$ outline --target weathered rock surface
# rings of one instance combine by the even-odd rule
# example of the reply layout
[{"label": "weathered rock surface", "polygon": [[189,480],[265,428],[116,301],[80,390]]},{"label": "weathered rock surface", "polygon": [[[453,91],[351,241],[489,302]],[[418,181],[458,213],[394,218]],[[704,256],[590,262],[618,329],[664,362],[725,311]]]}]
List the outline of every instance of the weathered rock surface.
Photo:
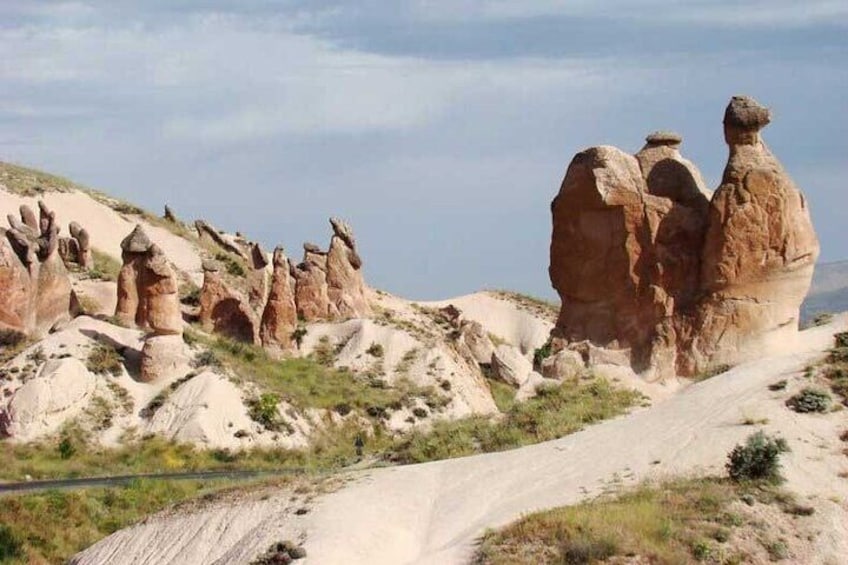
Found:
[{"label": "weathered rock surface", "polygon": [[170,368],[181,359],[183,325],[179,299],[179,284],[176,274],[161,249],[151,242],[141,226],[137,226],[121,243],[123,264],[118,278],[116,315],[125,325],[135,325],[149,332],[142,350],[141,379],[147,382],[170,375]]},{"label": "weathered rock surface", "polygon": [[330,222],[334,231],[327,257],[326,270],[327,276],[328,296],[330,303],[330,315],[332,319],[362,317],[370,314],[371,309],[365,296],[365,284],[361,271],[362,261],[356,250],[355,240],[350,225],[337,218],[331,218]]},{"label": "weathered rock surface", "polygon": [[494,349],[491,359],[491,365],[493,376],[507,383],[520,388],[530,377],[533,372],[533,367],[531,361],[524,356],[517,348],[509,345],[500,345]]},{"label": "weathered rock surface", "polygon": [[256,344],[260,344],[259,333],[259,322],[249,304],[248,300],[239,292],[228,285],[224,280],[217,265],[209,260],[203,263],[204,275],[203,285],[200,294],[200,309],[199,318],[204,330],[218,333],[239,341]]},{"label": "weathered rock surface", "polygon": [[95,390],[96,378],[86,368],[82,362],[74,358],[48,360],[44,364],[36,377],[30,380],[17,390],[9,405],[7,432],[10,436],[24,440],[34,439],[58,429],[62,423],[79,414],[87,405]]},{"label": "weathered rock surface", "polygon": [[292,273],[295,280],[295,297],[298,316],[307,322],[328,319],[330,305],[328,293],[326,269],[327,261],[327,255],[311,244],[304,244],[304,260],[294,268]]},{"label": "weathered rock surface", "polygon": [[203,220],[195,220],[195,226],[199,239],[209,241],[217,245],[224,250],[234,254],[245,260],[249,260],[249,256],[244,248],[236,242],[235,238],[218,230],[208,223]]},{"label": "weathered rock surface", "polygon": [[731,150],[721,187],[711,197],[696,167],[679,154],[680,136],[669,132],[655,132],[635,157],[609,146],[593,147],[574,156],[552,207],[553,223],[549,274],[563,303],[553,336],[564,343],[586,341],[595,346],[629,352],[631,366],[638,371],[654,370],[654,376],[692,375],[712,364],[738,361],[747,355],[757,355],[755,346],[797,331],[798,309],[808,287],[819,248],[804,199],[757,133],[770,120],[768,111],[748,97],[733,97],[725,116],[725,136]]},{"label": "weathered rock surface", "polygon": [[262,316],[260,332],[262,344],[267,348],[278,349],[284,351],[291,350],[293,346],[292,334],[297,326],[297,309],[295,303],[294,285],[291,274],[291,266],[282,246],[274,250],[273,261],[273,272],[270,293]]},{"label": "weathered rock surface", "polygon": [[270,286],[270,277],[267,267],[269,263],[265,253],[259,244],[253,243],[249,245],[250,268],[247,274],[248,286],[248,296],[249,302],[252,308],[257,311],[261,312],[268,298]]},{"label": "weathered rock surface", "polygon": [[21,206],[19,219],[12,215],[8,215],[9,229],[0,229],[0,327],[10,329],[36,337],[42,336],[56,326],[69,320],[72,303],[72,291],[67,271],[58,250],[59,240],[55,214],[40,201],[40,216],[37,221],[33,211],[28,206]]},{"label": "weathered rock surface", "polygon": [[90,237],[88,231],[76,222],[70,222],[69,227],[70,237],[63,237],[59,239],[59,252],[67,268],[74,265],[85,271],[94,267],[93,257],[90,245]]}]

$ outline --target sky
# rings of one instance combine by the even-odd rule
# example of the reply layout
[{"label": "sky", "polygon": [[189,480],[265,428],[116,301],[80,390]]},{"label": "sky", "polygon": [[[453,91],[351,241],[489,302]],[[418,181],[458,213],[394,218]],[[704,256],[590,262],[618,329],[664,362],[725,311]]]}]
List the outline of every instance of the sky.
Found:
[{"label": "sky", "polygon": [[697,163],[711,188],[717,187],[727,156],[721,125],[724,108],[732,94],[750,94],[774,111],[763,137],[808,198],[826,262],[848,258],[848,185],[848,1],[499,0],[335,1],[262,0],[237,2],[176,0],[0,1],[0,158],[65,176],[159,212],[167,202],[184,219],[202,218],[227,231],[240,231],[270,248],[281,243],[298,260],[304,240],[328,245],[330,215],[342,216],[353,224],[368,284],[409,298],[434,300],[487,288],[506,288],[554,298],[547,273],[551,225],[549,206],[573,154],[591,145],[610,144],[635,153],[651,130],[670,129],[683,135],[683,155]]}]

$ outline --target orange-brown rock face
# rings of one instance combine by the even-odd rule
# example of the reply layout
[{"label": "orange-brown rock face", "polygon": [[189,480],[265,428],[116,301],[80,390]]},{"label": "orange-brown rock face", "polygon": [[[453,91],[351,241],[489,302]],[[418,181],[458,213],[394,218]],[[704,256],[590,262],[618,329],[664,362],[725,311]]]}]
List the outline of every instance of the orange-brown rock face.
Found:
[{"label": "orange-brown rock face", "polygon": [[147,382],[167,376],[175,369],[177,360],[182,358],[182,340],[183,326],[179,298],[179,287],[176,274],[161,249],[152,243],[140,226],[136,227],[121,243],[123,264],[118,280],[116,315],[123,323],[148,330],[141,356],[141,380]]},{"label": "orange-brown rock face", "polygon": [[330,222],[334,231],[327,257],[327,292],[330,304],[330,315],[332,319],[361,317],[370,314],[370,307],[365,296],[365,283],[361,272],[362,262],[357,252],[352,230],[348,224],[337,218],[331,218]]},{"label": "orange-brown rock face", "polygon": [[295,281],[295,298],[298,317],[308,322],[328,319],[330,308],[327,283],[327,254],[321,251],[317,246],[307,243],[304,247],[304,260],[294,268],[293,273]]},{"label": "orange-brown rock face", "polygon": [[40,216],[37,221],[32,210],[26,206],[21,207],[20,220],[13,216],[8,216],[10,229],[0,231],[0,327],[37,337],[43,336],[55,326],[69,319],[72,300],[72,291],[67,271],[58,252],[59,238],[55,214],[40,202]]},{"label": "orange-brown rock face", "polygon": [[288,260],[285,255],[283,248],[279,247],[274,251],[273,260],[273,271],[271,287],[269,297],[262,316],[260,332],[262,343],[264,347],[286,351],[291,350],[293,346],[292,336],[297,324],[297,312],[295,303],[294,286],[290,272],[291,268]]},{"label": "orange-brown rock face", "polygon": [[652,134],[635,158],[611,147],[594,147],[578,154],[569,167],[559,193],[552,203],[553,229],[549,274],[563,302],[554,335],[568,342],[587,340],[596,345],[631,351],[631,363],[636,370],[654,369],[656,375],[691,374],[717,363],[734,362],[746,355],[757,354],[752,346],[767,336],[796,331],[799,306],[809,286],[818,246],[804,199],[760,139],[758,131],[768,122],[768,111],[749,98],[737,97],[732,100],[725,117],[725,134],[731,150],[722,185],[711,198],[696,167],[679,154],[680,136],[665,131]]},{"label": "orange-brown rock face", "polygon": [[819,246],[805,198],[762,140],[758,132],[770,122],[770,112],[749,97],[734,97],[726,110],[724,121],[725,138],[731,150],[721,184],[712,199],[709,212],[709,225],[702,253],[701,289],[705,297],[694,318],[693,339],[686,362],[690,365],[703,365],[707,359],[717,363],[734,363],[745,357],[746,353],[769,350],[781,344],[797,330],[800,306],[809,289]]},{"label": "orange-brown rock face", "polygon": [[209,262],[203,262],[204,280],[200,295],[200,309],[199,318],[202,325],[206,331],[215,332],[239,341],[256,344],[260,344],[258,331],[259,325],[258,320],[250,307],[247,299],[235,290],[229,287],[223,279],[216,264]]}]

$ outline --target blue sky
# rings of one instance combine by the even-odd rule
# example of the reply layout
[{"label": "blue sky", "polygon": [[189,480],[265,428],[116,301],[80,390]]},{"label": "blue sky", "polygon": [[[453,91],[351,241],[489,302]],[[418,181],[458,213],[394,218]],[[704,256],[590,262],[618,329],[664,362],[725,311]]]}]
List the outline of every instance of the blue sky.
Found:
[{"label": "blue sky", "polygon": [[107,191],[159,212],[166,202],[185,217],[203,217],[224,229],[241,231],[270,247],[281,242],[298,259],[303,240],[327,245],[330,215],[342,215],[354,224],[370,284],[412,298],[440,298],[485,288],[507,288],[553,297],[546,271],[550,228],[549,204],[574,153],[590,145],[612,144],[635,153],[650,130],[671,129],[684,135],[683,154],[698,164],[712,188],[716,186],[728,153],[720,132],[723,109],[732,94],[747,93],[773,109],[774,119],[763,136],[810,200],[825,260],[847,259],[848,158],[848,4],[843,0],[798,2],[521,0],[424,0],[405,2],[261,1],[104,1],[52,2],[2,0],[0,14],[0,159],[42,168]]}]

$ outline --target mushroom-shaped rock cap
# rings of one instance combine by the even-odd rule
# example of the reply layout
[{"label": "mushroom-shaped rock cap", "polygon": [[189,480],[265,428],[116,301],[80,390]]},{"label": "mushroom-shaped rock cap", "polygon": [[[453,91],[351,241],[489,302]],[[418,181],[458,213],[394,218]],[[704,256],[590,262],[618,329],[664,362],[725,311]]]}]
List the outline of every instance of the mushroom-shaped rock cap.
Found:
[{"label": "mushroom-shaped rock cap", "polygon": [[336,217],[331,217],[330,222],[335,235],[341,238],[351,248],[355,248],[355,240],[351,226],[348,223],[341,219]]},{"label": "mushroom-shaped rock cap", "polygon": [[316,244],[309,242],[305,242],[303,245],[304,251],[308,253],[312,253],[319,254],[323,253],[320,247]]},{"label": "mushroom-shaped rock cap", "polygon": [[121,242],[121,249],[126,252],[133,253],[146,253],[152,244],[150,239],[144,231],[141,225],[137,224],[133,231]]},{"label": "mushroom-shaped rock cap", "polygon": [[739,128],[745,130],[749,130],[758,131],[770,123],[771,119],[770,111],[752,98],[747,96],[734,96],[731,100],[726,109],[724,120],[724,125]]},{"label": "mushroom-shaped rock cap", "polygon": [[681,135],[671,131],[656,131],[649,134],[646,138],[646,142],[650,145],[670,145],[675,146],[681,144],[683,139]]}]

